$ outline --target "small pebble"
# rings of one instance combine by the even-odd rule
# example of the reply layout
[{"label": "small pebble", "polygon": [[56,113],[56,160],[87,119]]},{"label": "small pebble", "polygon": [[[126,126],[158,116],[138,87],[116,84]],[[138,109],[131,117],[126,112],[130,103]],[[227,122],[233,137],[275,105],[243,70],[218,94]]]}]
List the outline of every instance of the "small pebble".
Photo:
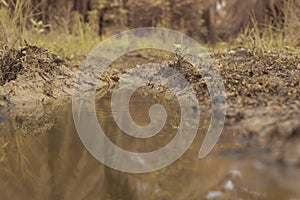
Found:
[{"label": "small pebble", "polygon": [[206,194],[206,199],[210,200],[213,199],[222,198],[223,197],[223,193],[220,191],[209,191],[207,195]]}]

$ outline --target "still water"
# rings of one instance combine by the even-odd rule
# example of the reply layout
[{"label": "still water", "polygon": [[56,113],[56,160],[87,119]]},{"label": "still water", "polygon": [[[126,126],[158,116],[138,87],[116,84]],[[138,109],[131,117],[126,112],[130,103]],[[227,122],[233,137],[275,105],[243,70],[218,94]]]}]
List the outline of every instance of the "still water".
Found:
[{"label": "still water", "polygon": [[[46,134],[20,135],[2,134],[10,130],[1,125],[1,136],[0,181],[0,199],[19,199],[30,200],[35,199],[56,200],[65,199],[134,200],[146,200],[227,199],[288,199],[293,200],[300,199],[300,171],[296,169],[287,169],[271,163],[265,162],[264,158],[268,156],[268,151],[258,150],[250,150],[230,151],[240,144],[233,139],[233,133],[229,131],[224,133],[212,153],[206,158],[201,160],[197,157],[207,126],[208,116],[202,115],[201,126],[194,142],[186,153],[178,160],[170,166],[155,172],[143,174],[132,174],[119,172],[105,166],[92,157],[82,144],[76,131],[73,120],[71,104],[67,104],[56,110],[53,124]],[[106,96],[97,102],[97,115],[100,123],[108,137],[117,145],[129,151],[144,152],[149,152],[164,146],[175,136],[178,120],[176,104],[165,109],[172,114],[168,119],[162,132],[153,138],[145,139],[134,139],[121,132],[113,121],[111,112],[109,96]],[[133,118],[139,125],[145,125],[150,122],[147,112],[153,101],[146,98],[132,98],[130,110]],[[13,126],[13,122],[9,120],[1,123],[7,123]]]}]

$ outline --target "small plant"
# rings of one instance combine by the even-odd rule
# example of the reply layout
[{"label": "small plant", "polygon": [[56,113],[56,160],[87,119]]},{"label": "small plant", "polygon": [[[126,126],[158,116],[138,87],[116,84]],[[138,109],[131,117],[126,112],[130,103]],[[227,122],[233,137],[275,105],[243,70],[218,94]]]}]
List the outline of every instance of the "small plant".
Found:
[{"label": "small plant", "polygon": [[38,33],[41,34],[39,33],[44,33],[46,29],[50,27],[52,25],[48,24],[44,24],[43,21],[39,20],[41,21],[34,20],[36,19],[31,18],[30,21],[33,25],[34,26],[34,30]]},{"label": "small plant", "polygon": [[184,59],[183,50],[181,45],[179,44],[174,44],[173,47],[174,45],[175,57],[175,64],[177,64],[182,63],[182,62]]},{"label": "small plant", "polygon": [[187,47],[184,48],[183,49],[181,44],[173,44],[175,55],[175,60],[173,64],[176,67],[174,68],[179,67],[180,67],[182,63],[186,62],[187,57],[191,55],[187,53],[188,49]]}]

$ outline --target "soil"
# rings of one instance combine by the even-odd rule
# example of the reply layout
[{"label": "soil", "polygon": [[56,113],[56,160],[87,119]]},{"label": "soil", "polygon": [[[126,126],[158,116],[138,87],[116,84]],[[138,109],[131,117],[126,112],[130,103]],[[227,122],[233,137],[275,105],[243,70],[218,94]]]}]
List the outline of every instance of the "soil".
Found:
[{"label": "soil", "polygon": [[[246,49],[240,48],[227,52],[210,54],[215,65],[221,73],[226,90],[227,101],[226,129],[234,130],[239,133],[234,136],[234,140],[241,141],[239,150],[251,147],[268,149],[273,153],[270,157],[270,162],[276,162],[283,165],[300,167],[300,58],[300,53],[272,52],[252,52]],[[58,106],[71,101],[71,98],[75,75],[79,67],[41,48],[26,43],[22,49],[5,48],[0,50],[0,102],[1,110],[15,120],[19,127],[27,127],[28,132],[33,128],[35,133],[43,132],[53,125],[51,121],[51,114]],[[169,66],[181,72],[195,89],[202,108],[208,107],[211,103],[205,82],[200,72],[193,70],[192,66],[183,60],[179,62],[169,62]],[[108,70],[103,77],[102,83],[110,85],[104,90],[108,90],[116,84],[119,78],[127,69],[116,68]],[[131,54],[125,56],[126,61],[125,65],[129,63],[137,64],[158,61],[155,57],[146,57],[139,53]],[[154,92],[160,87],[149,86],[147,90]]]},{"label": "soil", "polygon": [[228,109],[227,110],[227,125],[239,131],[238,137],[242,137],[248,146],[254,145],[260,147],[269,148],[273,155],[271,158],[285,165],[294,166],[300,166],[300,151],[299,147],[300,141],[300,65],[299,53],[264,53],[254,54],[245,49],[240,49],[225,53],[220,53],[212,56],[222,75],[226,89]]}]

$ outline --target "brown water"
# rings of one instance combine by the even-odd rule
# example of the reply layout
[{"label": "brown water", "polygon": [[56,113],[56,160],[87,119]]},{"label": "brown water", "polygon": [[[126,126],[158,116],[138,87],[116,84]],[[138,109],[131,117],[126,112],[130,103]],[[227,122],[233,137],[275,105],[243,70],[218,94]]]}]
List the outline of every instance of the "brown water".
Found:
[{"label": "brown water", "polygon": [[[273,163],[265,162],[264,158],[268,156],[268,151],[262,150],[247,150],[242,148],[238,151],[232,151],[233,147],[239,146],[231,132],[225,132],[213,152],[205,159],[199,160],[197,156],[206,127],[205,116],[202,120],[202,127],[200,127],[198,136],[188,151],[172,165],[158,171],[146,174],[131,174],[119,172],[104,166],[90,155],[83,146],[78,136],[73,122],[71,105],[66,105],[59,109],[54,120],[54,126],[45,134],[38,134],[30,136],[6,136],[1,138],[0,179],[0,199],[54,199],[68,199],[134,200],[138,199],[150,200],[163,199],[202,199],[215,195],[219,195],[224,199],[300,199],[300,170],[281,167]],[[128,136],[123,136],[121,132],[112,121],[110,109],[110,99],[106,97],[97,102],[97,111],[101,125],[110,139],[123,148],[134,151],[152,151],[159,148],[168,143],[176,132],[176,121],[178,116],[174,115],[168,120],[162,134],[151,139],[135,141]],[[141,98],[136,98],[131,103],[131,114],[138,124],[147,124],[150,120],[145,113],[152,101]],[[176,104],[169,107],[167,111],[176,112]],[[13,121],[7,121],[3,123],[9,123],[13,126]],[[1,128],[1,133],[9,130]]]}]

